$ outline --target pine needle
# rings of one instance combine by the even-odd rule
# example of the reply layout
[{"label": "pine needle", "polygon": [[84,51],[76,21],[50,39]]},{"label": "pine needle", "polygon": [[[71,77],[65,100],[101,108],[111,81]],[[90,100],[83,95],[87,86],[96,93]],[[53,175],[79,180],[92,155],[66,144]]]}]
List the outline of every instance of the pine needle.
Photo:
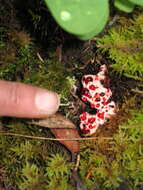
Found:
[{"label": "pine needle", "polygon": [[13,136],[17,137],[26,138],[38,140],[42,140],[57,141],[71,141],[69,140],[74,141],[79,141],[94,140],[102,139],[105,140],[113,140],[113,138],[111,137],[91,137],[75,138],[69,138],[71,139],[65,138],[67,139],[63,138],[56,138],[46,137],[32,136],[20,134],[13,133],[3,132],[5,131],[0,131],[0,135],[7,136]]}]

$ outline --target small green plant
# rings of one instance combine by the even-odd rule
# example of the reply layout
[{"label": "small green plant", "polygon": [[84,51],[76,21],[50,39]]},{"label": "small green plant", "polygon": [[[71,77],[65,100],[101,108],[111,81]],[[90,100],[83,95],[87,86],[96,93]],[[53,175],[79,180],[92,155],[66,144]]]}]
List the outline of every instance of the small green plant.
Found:
[{"label": "small green plant", "polygon": [[[143,47],[142,43],[143,39],[143,33],[142,29],[143,25],[143,15],[142,13],[139,15],[134,17],[134,19],[123,21],[123,23],[110,29],[107,35],[97,39],[97,44],[101,51],[104,52],[108,52],[108,55],[110,59],[114,61],[114,62],[111,66],[113,69],[115,71],[126,76],[127,77],[139,80],[142,80],[143,74],[143,63],[142,65],[143,60],[143,56],[142,51],[143,53]],[[122,17],[120,21],[122,22]]]},{"label": "small green plant", "polygon": [[68,180],[70,173],[71,164],[66,163],[66,161],[61,155],[57,154],[53,155],[52,154],[50,158],[49,159],[48,166],[46,168],[46,176],[47,176],[49,180],[48,180],[49,182],[47,188],[48,189],[55,189],[55,188],[59,190],[73,190],[72,186],[69,183],[68,185]]},{"label": "small green plant", "polygon": [[47,167],[46,170],[46,175],[51,178],[54,176],[58,177],[57,176],[59,175],[64,176],[64,175],[69,173],[69,168],[70,168],[69,166],[71,165],[66,165],[66,161],[61,155],[57,154],[53,155],[51,155],[50,159],[49,157],[49,162]]},{"label": "small green plant", "polygon": [[46,189],[44,188],[45,184],[45,178],[42,173],[40,169],[36,164],[31,164],[28,162],[26,162],[21,171],[21,179],[19,181],[19,185],[18,185],[20,190],[27,190],[27,189],[31,190],[38,189],[36,190]]}]

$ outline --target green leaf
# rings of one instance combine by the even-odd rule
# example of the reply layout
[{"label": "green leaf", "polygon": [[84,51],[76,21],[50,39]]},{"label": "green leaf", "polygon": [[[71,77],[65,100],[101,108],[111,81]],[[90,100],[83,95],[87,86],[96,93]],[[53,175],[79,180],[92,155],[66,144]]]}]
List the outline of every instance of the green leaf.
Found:
[{"label": "green leaf", "polygon": [[127,0],[115,0],[114,3],[115,7],[116,7],[121,10],[129,13],[132,12],[135,6],[131,1]]},{"label": "green leaf", "polygon": [[143,6],[143,0],[128,0],[131,2],[137,5]]},{"label": "green leaf", "polygon": [[63,29],[72,34],[83,40],[89,39],[90,38],[101,32],[105,25],[107,21],[109,13],[108,0],[89,0],[91,1],[83,0],[55,0],[45,0],[46,3],[53,16],[57,22]]}]

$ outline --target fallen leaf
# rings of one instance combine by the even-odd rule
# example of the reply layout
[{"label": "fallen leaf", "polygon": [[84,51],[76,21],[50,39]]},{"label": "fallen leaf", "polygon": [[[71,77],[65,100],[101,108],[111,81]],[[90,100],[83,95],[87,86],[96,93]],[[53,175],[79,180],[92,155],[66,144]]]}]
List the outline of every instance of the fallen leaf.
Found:
[{"label": "fallen leaf", "polygon": [[[78,138],[80,137],[76,128],[74,129],[51,129],[51,131],[55,136],[55,137],[59,138],[63,138],[67,139],[72,138],[70,139],[74,138]],[[79,152],[80,146],[79,141],[75,141],[71,140],[69,141],[65,141],[61,140],[63,141],[58,141],[61,143],[72,152]]]},{"label": "fallen leaf", "polygon": [[[36,120],[28,121],[27,121],[28,123],[37,125],[43,127],[49,128],[56,138],[62,138],[69,139],[76,138],[80,138],[80,135],[78,134],[78,130],[77,130],[75,125],[68,119],[64,116],[56,113],[57,114],[52,115],[45,119]],[[61,143],[72,152],[79,152],[80,146],[78,141],[68,140],[70,141],[65,141],[61,140],[63,141],[58,141]]]},{"label": "fallen leaf", "polygon": [[51,128],[49,129],[53,128],[57,128],[55,129],[60,128],[60,129],[64,128],[69,129],[75,128],[75,125],[68,119],[64,116],[60,114],[54,114],[45,119],[31,120],[33,121],[25,121],[30,124],[34,124],[42,127]]}]

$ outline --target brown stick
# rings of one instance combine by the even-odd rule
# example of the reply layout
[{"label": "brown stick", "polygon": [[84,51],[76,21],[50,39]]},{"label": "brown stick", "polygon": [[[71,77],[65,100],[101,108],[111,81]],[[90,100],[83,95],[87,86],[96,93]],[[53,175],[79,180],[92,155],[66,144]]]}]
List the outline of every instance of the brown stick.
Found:
[{"label": "brown stick", "polygon": [[143,91],[136,89],[132,89],[132,91],[141,95],[142,97],[143,95]]},{"label": "brown stick", "polygon": [[32,136],[19,134],[13,133],[9,133],[2,131],[0,131],[0,135],[8,136],[12,136],[24,138],[34,139],[41,140],[57,141],[71,141],[69,140],[74,141],[78,141],[93,140],[103,139],[106,140],[113,140],[113,138],[111,137],[90,137],[76,138],[64,139],[66,138],[50,138],[44,137]]}]

